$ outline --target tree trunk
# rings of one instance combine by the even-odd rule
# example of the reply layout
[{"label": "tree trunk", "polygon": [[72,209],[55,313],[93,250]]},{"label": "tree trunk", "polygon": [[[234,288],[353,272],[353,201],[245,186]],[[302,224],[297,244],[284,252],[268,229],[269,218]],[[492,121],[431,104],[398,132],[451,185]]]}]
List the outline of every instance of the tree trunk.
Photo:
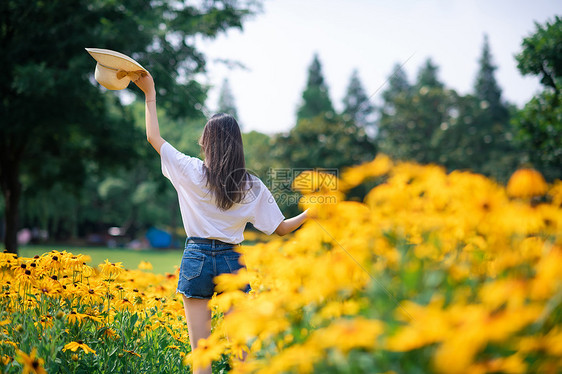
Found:
[{"label": "tree trunk", "polygon": [[5,201],[5,220],[6,228],[4,242],[6,250],[11,253],[18,253],[17,235],[19,220],[19,205],[22,189],[21,183],[19,179],[19,159],[16,157],[3,157],[0,167],[2,168],[0,181]]}]

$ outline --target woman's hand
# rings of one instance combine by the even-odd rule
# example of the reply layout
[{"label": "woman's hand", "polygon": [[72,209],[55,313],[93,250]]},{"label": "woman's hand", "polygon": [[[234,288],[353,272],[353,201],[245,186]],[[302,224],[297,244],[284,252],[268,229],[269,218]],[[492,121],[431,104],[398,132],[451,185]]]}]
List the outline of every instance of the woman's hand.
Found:
[{"label": "woman's hand", "polygon": [[318,217],[317,210],[317,208],[313,206],[314,207],[308,208],[303,212],[306,213],[306,218],[309,219],[314,219]]},{"label": "woman's hand", "polygon": [[155,87],[154,81],[151,75],[147,72],[145,73],[147,74],[141,74],[141,77],[135,81],[134,82],[145,94],[147,100],[150,99],[155,99],[156,96]]}]

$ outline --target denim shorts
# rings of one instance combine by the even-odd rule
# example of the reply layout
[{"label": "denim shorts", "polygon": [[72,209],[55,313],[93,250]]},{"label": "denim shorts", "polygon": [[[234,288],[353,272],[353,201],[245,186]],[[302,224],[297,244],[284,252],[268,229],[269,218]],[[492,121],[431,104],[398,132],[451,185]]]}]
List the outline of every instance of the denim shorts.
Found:
[{"label": "denim shorts", "polygon": [[[189,239],[202,239],[198,238],[192,237],[187,239],[181,262],[179,278],[176,292],[178,292],[189,298],[210,299],[213,295],[215,291],[215,285],[213,279],[217,276],[224,273],[235,273],[240,269],[245,267],[240,261],[241,253],[234,250],[239,245],[212,243],[196,243],[188,242]],[[249,292],[250,288],[248,284],[242,291]]]}]

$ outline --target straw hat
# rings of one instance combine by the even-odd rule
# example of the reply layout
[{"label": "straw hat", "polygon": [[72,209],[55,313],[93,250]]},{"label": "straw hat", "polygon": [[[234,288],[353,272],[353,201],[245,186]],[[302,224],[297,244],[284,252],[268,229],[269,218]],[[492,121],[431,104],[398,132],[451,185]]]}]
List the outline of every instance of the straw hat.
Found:
[{"label": "straw hat", "polygon": [[137,62],[131,58],[121,53],[107,49],[91,48],[84,48],[97,62],[95,70],[95,77],[96,81],[109,90],[121,90],[127,87],[131,80],[135,80],[149,72]]}]

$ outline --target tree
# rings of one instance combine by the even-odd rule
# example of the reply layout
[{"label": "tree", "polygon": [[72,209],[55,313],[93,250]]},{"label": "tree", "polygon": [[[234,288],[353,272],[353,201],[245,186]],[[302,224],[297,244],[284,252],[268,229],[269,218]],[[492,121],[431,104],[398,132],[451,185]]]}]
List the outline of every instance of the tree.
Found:
[{"label": "tree", "polygon": [[343,113],[344,117],[347,116],[359,126],[369,129],[373,126],[373,119],[371,118],[373,114],[374,108],[367,95],[359,78],[358,70],[354,70],[350,79],[345,96],[343,100],[344,108]]},{"label": "tree", "polygon": [[445,90],[437,75],[438,69],[429,58],[419,71],[416,83],[413,87],[408,83],[406,75],[398,65],[389,80],[389,87],[383,94],[383,104],[380,110],[379,131],[377,142],[380,151],[396,159],[409,160],[414,160],[421,163],[436,162],[439,156],[439,152],[434,137],[442,124],[447,122],[451,114],[449,110],[454,101],[454,96],[449,90]]},{"label": "tree", "polygon": [[391,106],[394,101],[399,97],[404,96],[408,96],[411,94],[412,88],[410,84],[406,73],[400,64],[396,63],[392,69],[392,73],[388,80],[388,88],[382,94],[383,99],[386,104]]},{"label": "tree", "polygon": [[474,88],[475,96],[482,104],[490,121],[495,122],[504,122],[508,119],[509,115],[507,107],[501,100],[501,90],[495,78],[495,71],[497,68],[493,63],[489,43],[488,36],[484,34],[484,42],[482,50],[482,55],[479,61],[480,67],[476,79]]},{"label": "tree", "polygon": [[236,106],[234,97],[230,87],[229,82],[226,77],[223,81],[220,91],[218,101],[218,107],[217,112],[222,113],[230,114],[238,120],[238,114]]},{"label": "tree", "polygon": [[509,106],[501,101],[501,91],[494,77],[494,67],[487,38],[485,38],[479,71],[475,81],[475,94],[463,96],[445,86],[438,78],[438,68],[429,58],[419,71],[416,82],[413,86],[409,86],[405,74],[398,68],[389,80],[390,86],[383,94],[384,101],[380,114],[378,142],[380,150],[395,158],[426,163],[438,163],[450,170],[466,169],[492,177],[499,181],[505,182],[514,169],[521,156],[512,143],[513,131],[509,125]]},{"label": "tree", "polygon": [[530,161],[550,180],[562,177],[562,109],[561,100],[562,78],[562,18],[556,16],[553,21],[547,21],[544,26],[536,23],[536,32],[522,41],[522,52],[516,56],[519,71],[524,75],[538,75],[545,90],[531,99],[512,121],[518,130],[518,138],[528,148]]},{"label": "tree", "polygon": [[267,177],[268,170],[276,166],[276,161],[272,155],[272,137],[266,134],[256,131],[249,131],[251,132],[242,133],[246,166],[248,170],[255,174],[263,180]]},{"label": "tree", "polygon": [[317,54],[315,54],[312,62],[308,70],[308,74],[307,85],[302,95],[302,102],[300,107],[297,112],[297,122],[303,119],[310,119],[322,114],[327,113],[334,114],[334,110],[329,95],[328,88],[324,80],[321,63]]},{"label": "tree", "polygon": [[25,1],[5,1],[0,3],[0,42],[2,49],[0,68],[7,73],[0,83],[0,183],[4,197],[6,226],[5,243],[7,251],[16,252],[19,203],[23,192],[28,186],[41,184],[45,189],[62,182],[75,192],[89,173],[104,172],[135,159],[135,147],[130,135],[134,131],[132,118],[127,108],[122,106],[113,96],[103,92],[92,80],[94,62],[83,48],[92,46],[115,49],[130,55],[150,70],[157,81],[159,103],[174,117],[195,115],[195,105],[203,101],[205,89],[191,78],[205,69],[205,57],[195,48],[193,35],[214,36],[232,27],[241,27],[243,19],[253,11],[252,5],[232,5],[231,1],[219,1],[199,6],[183,5],[168,0],[156,3],[127,0],[118,2],[103,0],[94,2],[83,0],[69,2],[29,0]]},{"label": "tree", "polygon": [[429,89],[442,89],[444,86],[444,84],[438,80],[438,68],[429,57],[426,61],[424,66],[419,71],[416,85],[420,90],[422,87],[426,87]]},{"label": "tree", "polygon": [[493,63],[488,38],[485,34],[481,56],[479,60],[479,68],[474,85],[474,94],[463,96],[456,95],[450,110],[454,115],[440,127],[435,142],[439,149],[439,160],[448,170],[467,169],[493,178],[501,182],[505,182],[514,170],[518,161],[518,152],[512,142],[513,130],[509,124],[509,112],[508,105],[502,101],[500,88],[495,78],[495,72],[496,68]]},{"label": "tree", "polygon": [[411,101],[412,88],[410,84],[406,73],[400,64],[395,64],[388,80],[388,88],[382,93],[383,103],[379,110],[379,115],[378,132],[376,141],[379,151],[395,158],[403,158],[407,156],[397,147],[404,140],[399,138],[406,133],[409,121],[403,115],[405,105]]},{"label": "tree", "polygon": [[496,67],[493,63],[487,34],[485,35],[482,50],[482,54],[479,61],[480,67],[474,84],[474,96],[477,102],[474,113],[476,132],[471,138],[466,139],[472,141],[469,145],[474,151],[470,167],[473,171],[478,172],[505,183],[518,164],[520,156],[512,140],[514,131],[510,123],[509,105],[503,102],[501,95],[502,91],[495,78]]}]

